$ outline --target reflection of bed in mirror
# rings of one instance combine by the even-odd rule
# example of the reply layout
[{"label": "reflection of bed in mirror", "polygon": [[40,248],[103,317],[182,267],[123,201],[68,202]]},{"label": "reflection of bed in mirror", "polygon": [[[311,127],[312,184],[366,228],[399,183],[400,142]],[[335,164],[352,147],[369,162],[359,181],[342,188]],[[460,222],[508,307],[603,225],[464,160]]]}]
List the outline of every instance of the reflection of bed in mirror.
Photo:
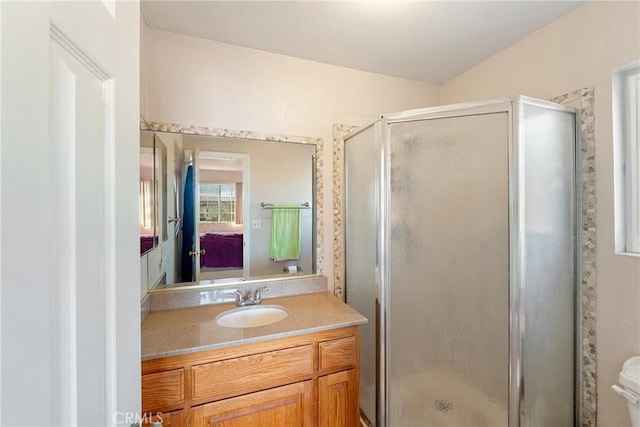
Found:
[{"label": "reflection of bed in mirror", "polygon": [[140,237],[140,254],[144,254],[155,246],[156,239],[154,235],[145,234],[141,234]]},{"label": "reflection of bed in mirror", "polygon": [[238,275],[231,270],[239,270],[239,276],[242,276],[243,260],[243,234],[236,232],[208,232],[200,234],[200,249],[204,252],[200,257],[200,269],[203,279],[214,278],[227,277],[229,273]]}]

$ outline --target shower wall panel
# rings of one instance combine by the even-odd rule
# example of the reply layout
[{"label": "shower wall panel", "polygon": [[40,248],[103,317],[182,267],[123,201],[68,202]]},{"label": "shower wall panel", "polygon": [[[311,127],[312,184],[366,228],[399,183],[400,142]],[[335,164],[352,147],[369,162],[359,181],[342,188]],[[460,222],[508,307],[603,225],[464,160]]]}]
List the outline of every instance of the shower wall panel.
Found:
[{"label": "shower wall panel", "polygon": [[573,113],[552,110],[524,103],[520,104],[521,136],[520,146],[524,160],[523,180],[524,200],[523,221],[524,231],[524,270],[522,274],[522,299],[525,319],[522,352],[524,407],[523,426],[572,426],[574,418],[573,392],[574,388],[575,328],[575,274],[576,262],[575,185],[575,149],[570,142],[575,140],[575,122]]},{"label": "shower wall panel", "polygon": [[371,126],[352,137],[345,147],[345,190],[350,196],[345,202],[345,223],[349,225],[345,230],[345,263],[348,267],[345,272],[345,283],[349,283],[345,301],[369,320],[367,324],[361,326],[361,356],[360,405],[362,411],[371,423],[376,422],[376,317],[376,291],[377,287],[376,264],[376,237],[377,205],[376,174],[379,151],[376,147],[375,128]]}]

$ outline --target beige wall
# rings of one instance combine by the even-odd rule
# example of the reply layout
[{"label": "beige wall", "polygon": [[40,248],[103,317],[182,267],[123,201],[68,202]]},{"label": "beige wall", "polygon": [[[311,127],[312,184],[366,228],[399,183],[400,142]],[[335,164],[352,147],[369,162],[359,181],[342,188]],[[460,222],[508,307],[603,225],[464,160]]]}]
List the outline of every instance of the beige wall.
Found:
[{"label": "beige wall", "polygon": [[640,2],[590,2],[443,85],[441,91],[441,104],[522,94],[546,99],[587,86],[595,86],[595,124],[598,213],[597,226],[598,253],[597,258],[598,423],[604,427],[630,425],[625,401],[609,388],[615,383],[622,363],[630,356],[640,354],[640,258],[614,254],[613,156],[611,100],[611,69],[640,58]]},{"label": "beige wall", "polygon": [[324,271],[332,288],[333,269],[332,134],[332,123],[362,124],[371,121],[382,113],[437,105],[440,88],[435,85],[344,68],[151,29],[143,29],[148,35],[148,83],[142,83],[148,95],[148,112],[146,119],[166,122],[316,137],[321,137],[325,142],[324,159]]},{"label": "beige wall", "polygon": [[206,170],[201,168],[199,178],[200,183],[241,183],[243,179],[242,175],[242,171],[232,171],[210,170]]}]

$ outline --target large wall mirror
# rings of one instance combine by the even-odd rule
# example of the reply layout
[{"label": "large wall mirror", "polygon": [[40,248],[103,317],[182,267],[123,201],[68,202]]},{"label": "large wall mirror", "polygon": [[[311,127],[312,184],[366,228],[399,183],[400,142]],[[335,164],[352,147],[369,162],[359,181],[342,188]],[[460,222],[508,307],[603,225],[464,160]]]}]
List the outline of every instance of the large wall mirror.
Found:
[{"label": "large wall mirror", "polygon": [[[151,194],[159,198],[148,205],[164,204],[164,214],[160,213],[157,229],[166,234],[166,240],[158,237],[149,252],[143,252],[141,268],[147,267],[148,289],[163,289],[199,285],[215,286],[232,282],[319,274],[321,267],[319,252],[321,233],[316,220],[321,214],[322,205],[318,200],[318,184],[322,178],[322,141],[317,138],[293,137],[207,129],[209,134],[193,134],[193,127],[166,130],[164,126],[152,122],[150,129],[141,131],[141,178],[140,208],[141,246],[150,233],[143,233],[143,226],[153,222],[147,219],[143,183],[150,172],[143,173],[143,165],[152,164],[150,175],[158,162],[158,191]],[[142,156],[156,152],[147,146],[153,140],[165,162]]]}]

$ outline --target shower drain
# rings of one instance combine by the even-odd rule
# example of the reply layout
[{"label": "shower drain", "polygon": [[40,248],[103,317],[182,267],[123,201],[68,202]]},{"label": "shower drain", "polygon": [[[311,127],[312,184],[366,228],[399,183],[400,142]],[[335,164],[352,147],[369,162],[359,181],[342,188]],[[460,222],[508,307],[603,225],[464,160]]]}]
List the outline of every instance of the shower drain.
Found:
[{"label": "shower drain", "polygon": [[453,408],[453,404],[449,401],[445,399],[438,399],[434,401],[433,406],[436,410],[444,414],[448,414]]}]

